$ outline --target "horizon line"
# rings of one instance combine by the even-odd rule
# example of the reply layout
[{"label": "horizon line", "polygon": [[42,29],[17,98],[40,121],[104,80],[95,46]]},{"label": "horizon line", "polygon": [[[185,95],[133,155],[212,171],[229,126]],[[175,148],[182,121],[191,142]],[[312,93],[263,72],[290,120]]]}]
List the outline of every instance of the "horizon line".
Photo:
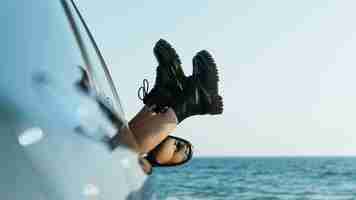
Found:
[{"label": "horizon line", "polygon": [[285,157],[300,157],[298,158],[309,157],[355,157],[356,159],[356,154],[354,155],[198,155],[193,157],[198,158],[249,158],[247,157],[252,158],[256,157],[257,158],[264,157],[268,158],[268,157],[272,158]]}]

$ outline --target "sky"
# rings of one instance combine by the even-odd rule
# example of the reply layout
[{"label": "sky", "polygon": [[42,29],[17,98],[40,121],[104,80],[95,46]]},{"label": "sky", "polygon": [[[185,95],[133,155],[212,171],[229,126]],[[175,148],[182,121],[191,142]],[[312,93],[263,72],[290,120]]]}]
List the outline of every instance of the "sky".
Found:
[{"label": "sky", "polygon": [[132,118],[144,104],[137,98],[137,90],[145,78],[150,81],[150,87],[154,85],[156,62],[152,49],[157,40],[164,38],[174,46],[181,58],[184,70],[189,76],[192,71],[192,58],[199,50],[206,49],[212,53],[218,66],[220,79],[219,88],[224,99],[224,114],[219,116],[197,116],[189,118],[179,125],[174,134],[192,141],[197,156],[267,156],[356,155],[356,89],[356,67],[356,25],[354,21],[356,14],[354,10],[356,2],[331,0],[299,1],[276,0],[272,1],[254,0],[226,1],[201,0],[191,1],[92,1],[76,0],[109,65],[128,119]]}]

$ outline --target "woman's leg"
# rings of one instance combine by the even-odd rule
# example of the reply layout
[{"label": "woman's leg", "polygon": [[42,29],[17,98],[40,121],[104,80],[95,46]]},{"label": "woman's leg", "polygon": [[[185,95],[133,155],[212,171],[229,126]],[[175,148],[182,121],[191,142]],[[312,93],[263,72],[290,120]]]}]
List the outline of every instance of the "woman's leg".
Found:
[{"label": "woman's leg", "polygon": [[129,125],[129,126],[131,129],[139,126],[143,124],[147,120],[156,115],[156,113],[150,111],[150,109],[146,106],[144,106],[135,116],[135,117],[130,120]]},{"label": "woman's leg", "polygon": [[110,145],[113,149],[121,144],[125,145],[129,148],[139,153],[147,153],[153,149],[159,144],[171,133],[176,129],[177,125],[177,118],[174,111],[170,108],[164,113],[153,113],[145,106],[129,123],[129,127],[123,127],[119,132],[119,134],[115,135],[110,141]]},{"label": "woman's leg", "polygon": [[176,129],[177,125],[177,120],[176,116],[174,112],[171,108],[164,113],[154,113],[145,109],[140,110],[145,113],[140,113],[129,123],[131,131],[135,137],[141,153],[147,153],[153,149],[159,144],[171,133]]}]

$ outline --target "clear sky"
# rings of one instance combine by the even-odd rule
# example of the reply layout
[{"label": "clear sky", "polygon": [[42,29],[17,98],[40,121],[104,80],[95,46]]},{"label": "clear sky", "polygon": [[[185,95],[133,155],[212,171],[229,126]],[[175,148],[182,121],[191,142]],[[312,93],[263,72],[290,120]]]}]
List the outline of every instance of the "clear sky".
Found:
[{"label": "clear sky", "polygon": [[220,90],[224,98],[225,112],[220,116],[201,116],[188,119],[179,126],[175,134],[191,140],[198,155],[204,156],[209,155],[237,156],[246,155],[356,155],[356,22],[355,1],[326,0],[302,1],[275,0],[271,1],[258,0],[222,1],[205,0],[187,1],[113,1],[90,1],[78,0],[79,5],[109,64],[118,88],[128,120],[143,106],[137,97],[137,90],[144,78],[148,78],[153,87],[157,63],[152,52],[152,47],[159,38],[167,39],[175,47],[181,58],[185,72],[191,75],[192,67],[191,60],[197,51],[204,49],[211,51],[215,58],[220,72]]}]

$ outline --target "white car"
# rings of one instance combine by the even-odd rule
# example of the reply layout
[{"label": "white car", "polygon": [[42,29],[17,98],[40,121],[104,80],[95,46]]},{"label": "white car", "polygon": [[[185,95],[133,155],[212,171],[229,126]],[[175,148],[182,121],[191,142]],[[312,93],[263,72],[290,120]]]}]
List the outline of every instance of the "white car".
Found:
[{"label": "white car", "polygon": [[95,91],[106,99],[116,114],[125,122],[125,117],[115,90],[108,79],[102,61],[88,32],[81,21],[72,1],[68,0],[31,1],[5,0],[0,8],[1,17],[0,22],[2,28],[0,32],[0,187],[0,199],[5,200],[84,200],[91,199],[110,200],[140,198],[140,190],[146,178],[137,161],[137,155],[123,148],[119,148],[112,152],[107,146],[105,142],[94,138],[77,130],[79,126],[84,127],[86,132],[101,135],[113,130],[104,129],[105,119],[101,117],[94,101],[89,97],[80,93],[75,86],[81,75],[78,66],[86,67],[92,74],[92,80],[95,84]]}]

